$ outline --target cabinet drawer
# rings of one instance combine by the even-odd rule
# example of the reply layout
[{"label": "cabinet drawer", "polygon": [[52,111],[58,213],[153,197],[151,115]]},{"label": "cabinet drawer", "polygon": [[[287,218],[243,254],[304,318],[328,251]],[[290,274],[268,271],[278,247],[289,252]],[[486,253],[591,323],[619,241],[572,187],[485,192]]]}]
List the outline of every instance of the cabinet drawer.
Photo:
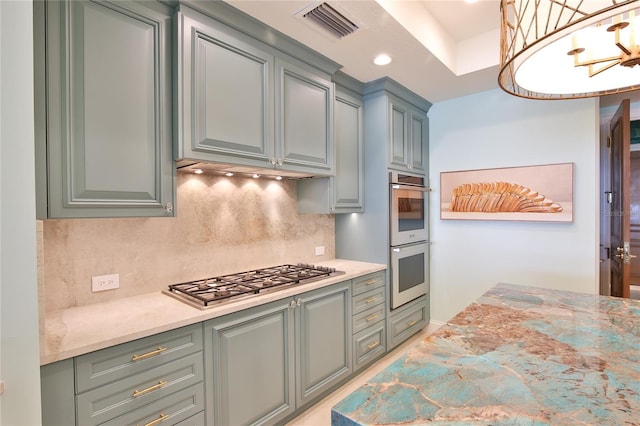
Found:
[{"label": "cabinet drawer", "polygon": [[385,278],[384,271],[381,271],[353,279],[353,289],[352,294],[355,296],[362,293],[370,290],[376,288],[384,286],[385,282]]},{"label": "cabinet drawer", "polygon": [[203,356],[200,352],[145,371],[124,379],[91,390],[76,396],[77,421],[80,425],[101,424],[131,411],[142,407],[184,388],[203,381]]},{"label": "cabinet drawer", "polygon": [[364,330],[354,336],[354,371],[356,371],[373,359],[385,353],[385,323],[380,321],[377,325]]},{"label": "cabinet drawer", "polygon": [[369,291],[353,297],[352,300],[352,310],[354,315],[384,302],[385,287],[381,287]]},{"label": "cabinet drawer", "polygon": [[175,424],[174,426],[200,426],[205,425],[205,413],[206,412],[202,411],[180,422]]},{"label": "cabinet drawer", "polygon": [[76,393],[81,393],[88,390],[138,373],[203,349],[203,338],[202,323],[185,327],[101,350],[80,356],[76,358]]},{"label": "cabinet drawer", "polygon": [[385,319],[385,308],[384,304],[381,304],[353,316],[353,335],[376,323],[380,321]]},{"label": "cabinet drawer", "polygon": [[198,384],[168,395],[167,397],[125,414],[102,425],[107,426],[122,426],[126,425],[137,426],[150,426],[154,425],[163,426],[193,425],[204,426],[204,409],[205,405],[204,394],[204,386],[202,382]]},{"label": "cabinet drawer", "polygon": [[412,304],[405,309],[397,313],[392,313],[389,322],[389,344],[391,348],[404,340],[408,337],[424,327],[428,321],[428,309],[424,299],[420,299],[415,305]]}]

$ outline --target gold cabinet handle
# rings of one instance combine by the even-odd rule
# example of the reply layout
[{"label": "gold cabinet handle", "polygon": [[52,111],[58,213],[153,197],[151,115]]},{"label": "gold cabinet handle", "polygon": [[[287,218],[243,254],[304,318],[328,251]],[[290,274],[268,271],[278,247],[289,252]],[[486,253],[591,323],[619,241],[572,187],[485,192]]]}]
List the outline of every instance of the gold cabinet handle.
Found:
[{"label": "gold cabinet handle", "polygon": [[134,390],[133,395],[134,398],[159,389],[168,383],[167,381],[163,381],[161,380],[156,384],[149,387],[140,391],[136,390]]},{"label": "gold cabinet handle", "polygon": [[410,327],[414,325],[419,321],[415,320],[410,320],[412,321],[408,321],[407,324]]},{"label": "gold cabinet handle", "polygon": [[154,426],[162,422],[168,418],[170,416],[162,413],[160,413],[159,417],[156,419],[150,422],[145,424],[144,426]]},{"label": "gold cabinet handle", "polygon": [[374,342],[368,345],[367,348],[370,350],[380,345],[380,343],[381,342],[378,341]]},{"label": "gold cabinet handle", "polygon": [[366,322],[369,322],[375,320],[378,316],[377,314],[373,314],[371,315],[366,318]]},{"label": "gold cabinet handle", "polygon": [[378,280],[376,279],[372,279],[365,282],[365,284],[366,286],[375,284]]},{"label": "gold cabinet handle", "polygon": [[141,355],[134,354],[132,358],[132,361],[136,361],[154,356],[159,354],[167,350],[167,348],[165,347],[158,347],[157,349]]},{"label": "gold cabinet handle", "polygon": [[377,299],[377,297],[372,297],[368,299],[365,302],[365,304],[369,304],[375,302]]}]

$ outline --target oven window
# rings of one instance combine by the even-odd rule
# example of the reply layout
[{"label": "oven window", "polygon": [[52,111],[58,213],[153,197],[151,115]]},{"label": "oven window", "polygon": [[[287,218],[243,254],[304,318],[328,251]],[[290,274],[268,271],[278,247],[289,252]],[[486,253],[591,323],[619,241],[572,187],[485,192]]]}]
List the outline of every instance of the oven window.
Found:
[{"label": "oven window", "polygon": [[399,196],[398,201],[398,229],[400,232],[407,231],[411,231],[425,229],[424,208],[424,200],[421,192],[414,197],[412,192],[404,191],[405,193]]},{"label": "oven window", "polygon": [[420,253],[415,255],[400,258],[398,262],[399,282],[399,291],[400,293],[425,282],[425,253]]}]

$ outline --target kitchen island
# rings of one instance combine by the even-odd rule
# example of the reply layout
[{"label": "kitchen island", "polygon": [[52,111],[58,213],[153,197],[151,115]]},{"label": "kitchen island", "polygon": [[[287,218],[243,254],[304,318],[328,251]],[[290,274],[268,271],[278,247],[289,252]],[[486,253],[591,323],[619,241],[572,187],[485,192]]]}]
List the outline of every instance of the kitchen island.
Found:
[{"label": "kitchen island", "polygon": [[332,408],[332,426],[422,424],[453,425],[640,425],[640,301],[505,284],[499,284],[470,305],[432,335],[408,349],[399,359]]}]

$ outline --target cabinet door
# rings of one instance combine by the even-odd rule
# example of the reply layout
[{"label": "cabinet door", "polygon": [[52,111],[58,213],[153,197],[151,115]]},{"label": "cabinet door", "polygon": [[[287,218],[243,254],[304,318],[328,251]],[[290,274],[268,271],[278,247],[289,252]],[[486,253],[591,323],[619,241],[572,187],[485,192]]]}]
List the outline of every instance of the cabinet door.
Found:
[{"label": "cabinet door", "polygon": [[389,154],[388,158],[389,162],[389,166],[397,166],[394,168],[406,169],[409,160],[408,127],[408,111],[406,105],[392,100],[389,104]]},{"label": "cabinet door", "polygon": [[350,281],[304,294],[296,299],[296,326],[297,402],[299,407],[312,399],[351,373],[351,320],[350,297]]},{"label": "cabinet door", "polygon": [[363,146],[363,101],[342,91],[336,90],[334,118],[336,155],[336,175],[334,179],[334,212],[353,212],[362,211],[364,206]]},{"label": "cabinet door", "polygon": [[333,142],[333,110],[334,94],[333,83],[326,77],[295,64],[278,58],[276,64],[276,161],[283,169],[302,172],[307,171],[317,175],[331,175],[335,174]]},{"label": "cabinet door", "polygon": [[[269,160],[274,156],[272,152],[273,132],[273,56],[260,48],[257,42],[250,42],[247,37],[209,18],[183,7],[177,14],[178,97],[179,97],[176,126],[179,130],[176,151],[179,158],[214,161],[243,163],[264,167],[269,166]],[[239,157],[235,161],[230,157]]]},{"label": "cabinet door", "polygon": [[295,411],[294,376],[295,372],[293,334],[293,312],[288,303],[290,299],[286,302],[280,301],[218,319],[208,321],[205,325],[205,336],[208,371],[207,382],[214,385],[208,389],[208,394],[213,396],[214,424],[225,425],[243,425],[265,423],[275,423]]},{"label": "cabinet door", "polygon": [[425,172],[426,167],[425,160],[425,155],[428,151],[427,145],[428,131],[428,124],[426,115],[417,110],[412,110],[409,117],[410,127],[411,151],[411,160],[409,165],[412,170],[418,172]]},{"label": "cabinet door", "polygon": [[48,169],[48,217],[165,216],[172,210],[174,170],[171,142],[171,69],[170,8],[158,3],[68,1],[64,2],[46,2],[47,30],[46,46],[47,58],[47,124],[46,141]]}]

